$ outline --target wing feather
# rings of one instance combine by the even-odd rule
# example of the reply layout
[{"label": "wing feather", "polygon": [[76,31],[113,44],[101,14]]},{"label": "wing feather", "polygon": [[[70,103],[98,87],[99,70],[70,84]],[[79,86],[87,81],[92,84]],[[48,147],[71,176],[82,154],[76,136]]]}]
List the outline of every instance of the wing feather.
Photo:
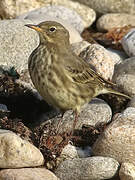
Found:
[{"label": "wing feather", "polygon": [[89,65],[85,66],[82,63],[80,66],[78,62],[77,66],[72,67],[70,66],[66,66],[66,69],[69,74],[73,80],[74,82],[78,83],[87,84],[85,83],[98,84],[96,83],[100,84],[103,83],[107,85],[107,84],[112,86],[112,85],[114,86],[115,84],[110,81],[109,81],[105,79],[90,67]]}]

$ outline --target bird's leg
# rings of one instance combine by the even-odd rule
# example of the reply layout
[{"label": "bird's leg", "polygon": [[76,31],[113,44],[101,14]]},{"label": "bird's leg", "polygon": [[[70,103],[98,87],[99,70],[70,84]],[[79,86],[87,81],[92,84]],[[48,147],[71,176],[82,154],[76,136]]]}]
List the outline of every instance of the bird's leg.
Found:
[{"label": "bird's leg", "polygon": [[78,120],[78,112],[76,110],[74,113],[75,118],[74,116],[74,120],[73,124],[72,135],[75,128],[76,124]]},{"label": "bird's leg", "polygon": [[60,133],[59,132],[59,129],[62,121],[63,119],[64,113],[66,112],[62,112],[60,119],[58,122],[56,130],[56,134]]}]

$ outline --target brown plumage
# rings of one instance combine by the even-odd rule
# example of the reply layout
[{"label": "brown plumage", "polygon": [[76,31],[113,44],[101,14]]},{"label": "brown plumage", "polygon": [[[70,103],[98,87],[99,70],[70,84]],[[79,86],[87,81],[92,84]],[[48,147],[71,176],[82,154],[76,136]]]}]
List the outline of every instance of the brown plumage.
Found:
[{"label": "brown plumage", "polygon": [[107,93],[111,93],[123,96],[127,98],[131,98],[130,97],[114,90],[110,87],[114,84],[106,80],[98,74],[91,68],[89,64],[79,57],[72,52],[69,41],[69,34],[67,30],[60,24],[56,22],[50,21],[40,23],[39,25],[25,25],[37,31],[39,35],[40,41],[38,46],[31,54],[29,58],[28,65],[29,70],[31,78],[35,87],[47,103],[59,109],[63,112],[69,110],[73,110],[76,114],[74,123],[73,128],[74,130],[77,119],[77,116],[82,106],[90,101],[94,97],[98,95]]}]

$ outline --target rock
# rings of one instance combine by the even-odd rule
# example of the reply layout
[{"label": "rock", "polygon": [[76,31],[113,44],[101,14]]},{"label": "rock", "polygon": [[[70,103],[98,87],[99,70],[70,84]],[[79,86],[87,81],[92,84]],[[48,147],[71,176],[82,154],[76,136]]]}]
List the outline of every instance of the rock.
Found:
[{"label": "rock", "polygon": [[32,167],[39,166],[44,164],[44,160],[43,156],[39,150],[34,146],[27,141],[23,140],[18,136],[14,133],[10,131],[1,129],[0,132],[0,158],[0,168],[15,168],[28,167]]},{"label": "rock", "polygon": [[135,8],[135,4],[133,0],[121,0],[123,1],[119,0],[75,0],[73,1],[77,1],[90,7],[95,10],[98,14],[115,13],[123,13],[134,14]]},{"label": "rock", "polygon": [[119,163],[114,159],[107,157],[88,157],[90,158],[85,158],[79,159],[79,158],[71,160],[67,160],[61,163],[58,167],[55,172],[58,178],[59,176],[60,180],[80,180],[84,180],[89,179],[87,180],[92,180],[97,179],[95,180],[107,179],[111,178],[116,175],[117,171],[118,171]]},{"label": "rock", "polygon": [[121,180],[134,180],[135,178],[135,166],[133,164],[129,163],[125,163],[127,162],[123,163],[122,164],[120,168],[119,175]]},{"label": "rock", "polygon": [[84,40],[82,40],[82,41],[74,43],[71,44],[73,52],[74,52],[78,57],[80,53],[86,48],[91,45],[90,43]]},{"label": "rock", "polygon": [[115,65],[120,64],[118,63],[124,62],[122,61],[128,58],[128,57],[126,53],[122,51],[109,48],[107,49]]},{"label": "rock", "polygon": [[76,147],[70,144],[66,145],[62,150],[62,151],[60,155],[57,159],[57,165],[58,167],[60,163],[61,164],[63,161],[67,160],[71,160],[77,158],[86,158],[91,156],[92,154],[91,148],[92,147],[88,146],[82,148],[80,147]]},{"label": "rock", "polygon": [[125,60],[121,63],[116,66],[114,71],[114,75],[113,76],[112,81],[116,83],[121,90],[126,94],[131,95],[129,96],[134,96],[135,94],[135,58],[133,57],[131,58],[129,58]]},{"label": "rock", "polygon": [[135,56],[135,51],[134,53],[135,45],[135,29],[130,30],[124,37],[123,37],[121,41],[123,48],[125,51],[130,57]]},{"label": "rock", "polygon": [[0,21],[0,41],[2,42],[0,45],[0,64],[10,66],[15,66],[19,72],[24,69],[27,69],[28,63],[28,58],[30,54],[33,50],[38,44],[38,34],[24,26],[25,24],[32,23],[31,21],[27,20],[3,20],[5,21]]},{"label": "rock", "polygon": [[[127,54],[126,53],[122,51],[109,48],[105,49],[108,51],[106,52],[110,54],[108,55],[110,55],[112,60],[113,60],[114,64],[115,65],[120,63],[127,58],[128,58]],[[80,53],[87,48],[89,48],[87,47],[92,45],[88,42],[84,40],[82,40],[82,41],[74,43],[71,44],[72,48],[72,50],[73,50],[75,54],[79,56]]]},{"label": "rock", "polygon": [[135,109],[135,95],[128,104],[127,107],[134,107]]},{"label": "rock", "polygon": [[70,9],[63,6],[53,5],[54,6],[50,5],[48,5],[46,6],[29,12],[24,15],[17,17],[20,19],[28,19],[33,21],[35,19],[39,21],[39,22],[46,21],[47,17],[50,17],[47,19],[53,19],[55,18],[60,19],[64,22],[66,22],[72,26],[81,33],[83,31],[84,27],[84,23],[81,17],[74,11]]},{"label": "rock", "polygon": [[78,158],[83,158],[90,157],[92,153],[91,150],[91,148],[89,146],[81,148],[82,147],[76,147],[70,144],[69,144],[65,146],[62,151],[60,155],[57,159],[57,164],[62,161],[64,160]]},{"label": "rock", "polygon": [[9,116],[10,111],[8,110],[6,105],[4,104],[0,104],[0,118],[2,118],[6,116]]},{"label": "rock", "polygon": [[46,180],[44,179],[49,180],[59,180],[52,172],[44,168],[23,168],[19,169],[5,169],[0,171],[0,180]]},{"label": "rock", "polygon": [[114,69],[114,62],[111,57],[107,50],[103,47],[101,45],[95,44],[91,44],[83,50],[80,54],[79,56],[83,58],[85,61],[93,65],[98,73],[102,75],[105,79],[112,79],[112,77]]},{"label": "rock", "polygon": [[115,159],[120,163],[127,162],[133,163],[135,166],[135,160],[134,162],[135,156],[135,108],[128,107],[124,112],[118,114],[117,116],[113,117],[113,122],[109,124],[102,135],[100,135],[96,142],[94,144],[92,148],[94,155],[111,157]]},{"label": "rock", "polygon": [[[108,104],[104,101],[100,99],[95,98],[88,104],[87,104],[83,107],[81,112],[78,118],[77,124],[76,125],[76,129],[81,129],[84,124],[87,126],[94,126],[94,127],[99,124],[105,124],[111,121],[112,113],[111,109]],[[69,111],[65,112],[63,119],[60,126],[59,133],[67,132],[72,129],[73,126],[74,116],[72,111]],[[52,123],[55,129],[57,127],[57,123],[58,123],[61,117],[56,117],[51,119]]]},{"label": "rock", "polygon": [[103,31],[101,32],[108,31],[113,28],[122,27],[129,25],[135,26],[135,15],[132,15],[124,13],[108,13],[110,14],[106,14],[100,17],[97,22],[96,25],[96,26],[98,30],[99,31]]},{"label": "rock", "polygon": [[76,148],[78,155],[79,158],[86,158],[91,156],[92,154],[91,147],[90,146],[86,146],[86,147],[81,148],[83,147],[76,147]]},{"label": "rock", "polygon": [[[109,54],[114,63],[114,65],[118,64],[127,58],[128,58],[127,54],[126,53],[122,51],[109,48],[108,47],[107,51]],[[79,42],[73,43],[71,44],[72,48],[72,50],[73,50],[75,54],[79,56],[79,54],[89,46],[90,46],[92,45],[88,42],[84,40]]]},{"label": "rock", "polygon": [[3,111],[7,111],[8,110],[6,105],[2,104],[0,104],[0,111],[3,110]]},{"label": "rock", "polygon": [[[5,16],[15,18],[15,17],[23,14],[35,9],[47,6],[48,5],[54,6],[53,5],[63,6],[77,12],[78,13],[81,18],[82,16],[84,26],[86,27],[91,25],[95,20],[96,18],[96,14],[93,9],[90,8],[82,4],[75,2],[73,2],[69,0],[49,0],[45,1],[41,0],[28,0],[30,1],[24,0],[20,1],[16,0],[1,0],[0,7],[0,17],[2,12],[2,14],[5,14]],[[61,18],[62,18],[63,14],[60,14]],[[71,20],[72,22],[72,19]]]},{"label": "rock", "polygon": [[[28,68],[28,58],[31,53],[37,46],[39,42],[39,38],[37,32],[24,26],[26,24],[33,23],[32,21],[28,20],[2,20],[4,21],[0,21],[0,41],[2,42],[0,45],[0,65],[5,65],[9,67],[10,66],[15,66],[15,67],[19,73],[23,70]],[[74,29],[69,30],[67,26],[66,28],[71,32],[70,36],[74,39],[75,36],[77,31],[73,30]],[[37,24],[36,21],[35,24]]]}]

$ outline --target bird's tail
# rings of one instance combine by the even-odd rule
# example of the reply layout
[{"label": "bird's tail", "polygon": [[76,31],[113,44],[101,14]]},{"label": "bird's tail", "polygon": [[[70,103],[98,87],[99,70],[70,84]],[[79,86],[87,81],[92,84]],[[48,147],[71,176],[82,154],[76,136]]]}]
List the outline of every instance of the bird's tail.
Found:
[{"label": "bird's tail", "polygon": [[125,97],[125,98],[130,99],[131,99],[131,97],[123,93],[122,93],[110,88],[105,89],[108,90],[104,93],[109,93],[114,94]]}]

